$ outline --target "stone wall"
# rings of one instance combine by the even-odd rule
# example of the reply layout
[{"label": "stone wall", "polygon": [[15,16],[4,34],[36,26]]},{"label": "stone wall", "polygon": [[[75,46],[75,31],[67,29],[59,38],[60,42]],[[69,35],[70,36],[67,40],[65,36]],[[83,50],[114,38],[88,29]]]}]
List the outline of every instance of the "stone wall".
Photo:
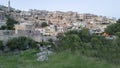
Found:
[{"label": "stone wall", "polygon": [[56,40],[56,37],[54,36],[42,36],[41,34],[37,34],[25,33],[25,31],[22,32],[22,30],[19,34],[15,34],[15,31],[13,30],[0,30],[0,40],[6,41],[13,38],[22,36],[31,38],[32,39],[38,42],[43,41],[48,41],[46,40],[51,39]]}]

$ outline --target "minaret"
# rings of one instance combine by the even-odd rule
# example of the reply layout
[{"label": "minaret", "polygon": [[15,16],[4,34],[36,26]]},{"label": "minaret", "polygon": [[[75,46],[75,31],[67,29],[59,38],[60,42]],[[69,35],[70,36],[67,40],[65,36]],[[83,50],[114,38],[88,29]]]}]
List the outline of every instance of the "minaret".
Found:
[{"label": "minaret", "polygon": [[8,13],[10,13],[10,0],[8,0]]}]

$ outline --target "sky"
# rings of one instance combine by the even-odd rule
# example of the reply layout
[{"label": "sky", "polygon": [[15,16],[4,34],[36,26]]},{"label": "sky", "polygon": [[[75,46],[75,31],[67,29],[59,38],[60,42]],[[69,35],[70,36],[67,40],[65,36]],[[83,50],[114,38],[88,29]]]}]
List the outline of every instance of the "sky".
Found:
[{"label": "sky", "polygon": [[[120,4],[120,0],[11,0],[11,7],[15,8],[16,9],[24,10],[35,9],[41,10],[56,11],[64,11],[64,12],[68,11],[72,11],[80,13],[89,13],[99,15],[110,17],[114,17],[118,19],[119,17],[120,19],[120,8],[119,10]],[[4,5],[7,6],[7,1],[9,0],[0,0],[0,5]]]}]

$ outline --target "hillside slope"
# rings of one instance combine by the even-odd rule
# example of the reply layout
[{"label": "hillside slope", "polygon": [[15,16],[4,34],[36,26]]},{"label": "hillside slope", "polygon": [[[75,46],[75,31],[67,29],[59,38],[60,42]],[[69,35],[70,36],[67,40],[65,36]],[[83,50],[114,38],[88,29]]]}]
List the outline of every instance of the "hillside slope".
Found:
[{"label": "hillside slope", "polygon": [[38,51],[34,50],[30,50],[30,51],[23,52],[22,54],[14,55],[10,54],[6,54],[2,56],[0,56],[0,68],[119,68],[119,67],[112,65],[111,65],[104,61],[99,61],[89,58],[83,56],[78,53],[73,54],[70,52],[69,51],[63,52],[49,56],[49,60],[44,62],[40,62],[36,61],[36,52]]}]

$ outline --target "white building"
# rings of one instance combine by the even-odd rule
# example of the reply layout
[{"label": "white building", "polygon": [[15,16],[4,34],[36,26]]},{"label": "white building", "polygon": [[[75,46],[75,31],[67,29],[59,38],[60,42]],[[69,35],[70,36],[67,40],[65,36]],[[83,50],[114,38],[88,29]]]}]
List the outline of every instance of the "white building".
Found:
[{"label": "white building", "polygon": [[73,23],[73,25],[72,29],[80,29],[84,27],[86,27],[86,23],[84,22],[75,22],[77,23]]},{"label": "white building", "polygon": [[41,35],[49,36],[52,35],[56,35],[55,28],[55,26],[53,25],[49,25],[51,26],[48,26],[44,28],[36,28],[35,30],[40,32]]}]

